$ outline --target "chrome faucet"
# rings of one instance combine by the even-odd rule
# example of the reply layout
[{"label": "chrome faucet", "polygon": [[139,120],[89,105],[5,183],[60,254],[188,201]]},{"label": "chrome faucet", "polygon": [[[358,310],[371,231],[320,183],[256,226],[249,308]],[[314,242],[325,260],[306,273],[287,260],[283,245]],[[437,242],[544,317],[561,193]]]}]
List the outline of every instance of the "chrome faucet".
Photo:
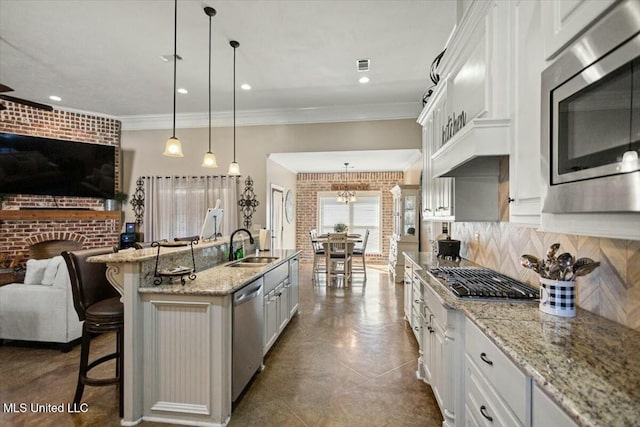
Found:
[{"label": "chrome faucet", "polygon": [[244,228],[239,228],[234,231],[231,235],[229,239],[229,261],[237,260],[236,259],[236,257],[235,252],[233,248],[233,239],[236,233],[242,231],[246,232],[249,236],[251,245],[252,244],[256,243],[250,231]]}]

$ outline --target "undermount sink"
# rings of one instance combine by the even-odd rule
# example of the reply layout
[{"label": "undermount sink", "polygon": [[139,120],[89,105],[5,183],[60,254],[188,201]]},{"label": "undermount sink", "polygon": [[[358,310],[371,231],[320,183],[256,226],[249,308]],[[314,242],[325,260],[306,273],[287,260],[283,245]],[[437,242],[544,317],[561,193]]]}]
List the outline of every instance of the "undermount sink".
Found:
[{"label": "undermount sink", "polygon": [[233,262],[226,265],[228,267],[260,267],[280,259],[276,257],[256,256],[258,257],[249,257],[238,260]]}]

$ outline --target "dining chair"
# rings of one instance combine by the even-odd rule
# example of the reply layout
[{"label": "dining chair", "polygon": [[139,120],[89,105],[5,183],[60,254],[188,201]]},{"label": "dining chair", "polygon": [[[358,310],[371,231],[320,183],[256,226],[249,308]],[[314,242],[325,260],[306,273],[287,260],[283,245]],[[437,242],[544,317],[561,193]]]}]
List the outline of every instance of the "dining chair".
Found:
[{"label": "dining chair", "polygon": [[356,264],[355,262],[351,273],[355,272],[364,274],[365,281],[367,277],[366,273],[366,269],[365,252],[370,232],[369,228],[365,232],[362,242],[362,245],[354,248],[353,253],[353,259],[362,261]]},{"label": "dining chair", "polygon": [[314,254],[313,268],[312,281],[316,281],[316,276],[321,273],[326,273],[325,252],[323,244],[317,241],[318,233],[316,229],[310,229],[310,236],[312,247]]},{"label": "dining chair", "polygon": [[349,242],[348,238],[346,233],[329,233],[327,238],[326,251],[326,265],[327,285],[332,280],[339,277],[343,278],[345,284],[351,281],[353,249],[353,244]]}]

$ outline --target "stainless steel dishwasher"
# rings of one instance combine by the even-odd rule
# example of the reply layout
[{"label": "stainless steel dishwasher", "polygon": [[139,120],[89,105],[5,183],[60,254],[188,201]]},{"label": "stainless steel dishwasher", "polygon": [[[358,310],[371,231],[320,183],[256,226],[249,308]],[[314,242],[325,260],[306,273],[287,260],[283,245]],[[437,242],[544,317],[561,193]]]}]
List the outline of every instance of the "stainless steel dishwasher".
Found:
[{"label": "stainless steel dishwasher", "polygon": [[262,366],[263,358],[263,331],[264,327],[263,290],[263,278],[262,277],[247,285],[233,294],[232,367],[232,400],[235,401],[256,372]]}]

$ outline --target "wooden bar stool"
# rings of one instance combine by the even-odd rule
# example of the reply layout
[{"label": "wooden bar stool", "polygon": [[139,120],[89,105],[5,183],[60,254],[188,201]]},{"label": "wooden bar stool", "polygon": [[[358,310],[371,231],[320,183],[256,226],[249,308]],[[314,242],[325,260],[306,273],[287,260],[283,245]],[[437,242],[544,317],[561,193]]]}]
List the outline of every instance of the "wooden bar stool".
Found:
[{"label": "wooden bar stool", "polygon": [[[118,293],[110,284],[106,278],[106,264],[87,262],[87,258],[94,256],[113,253],[113,248],[98,248],[74,251],[63,251],[62,255],[66,263],[71,281],[74,305],[80,321],[84,321],[83,327],[79,374],[74,400],[74,404],[78,405],[81,400],[85,385],[94,386],[103,386],[115,384],[119,384],[119,416],[123,418],[123,366],[122,359],[124,344],[124,310]],[[116,352],[100,357],[89,363],[90,341],[92,334],[100,334],[110,332],[116,332]],[[112,359],[116,359],[116,368],[115,377],[109,378],[93,378],[88,376],[89,371],[93,368]]]}]

